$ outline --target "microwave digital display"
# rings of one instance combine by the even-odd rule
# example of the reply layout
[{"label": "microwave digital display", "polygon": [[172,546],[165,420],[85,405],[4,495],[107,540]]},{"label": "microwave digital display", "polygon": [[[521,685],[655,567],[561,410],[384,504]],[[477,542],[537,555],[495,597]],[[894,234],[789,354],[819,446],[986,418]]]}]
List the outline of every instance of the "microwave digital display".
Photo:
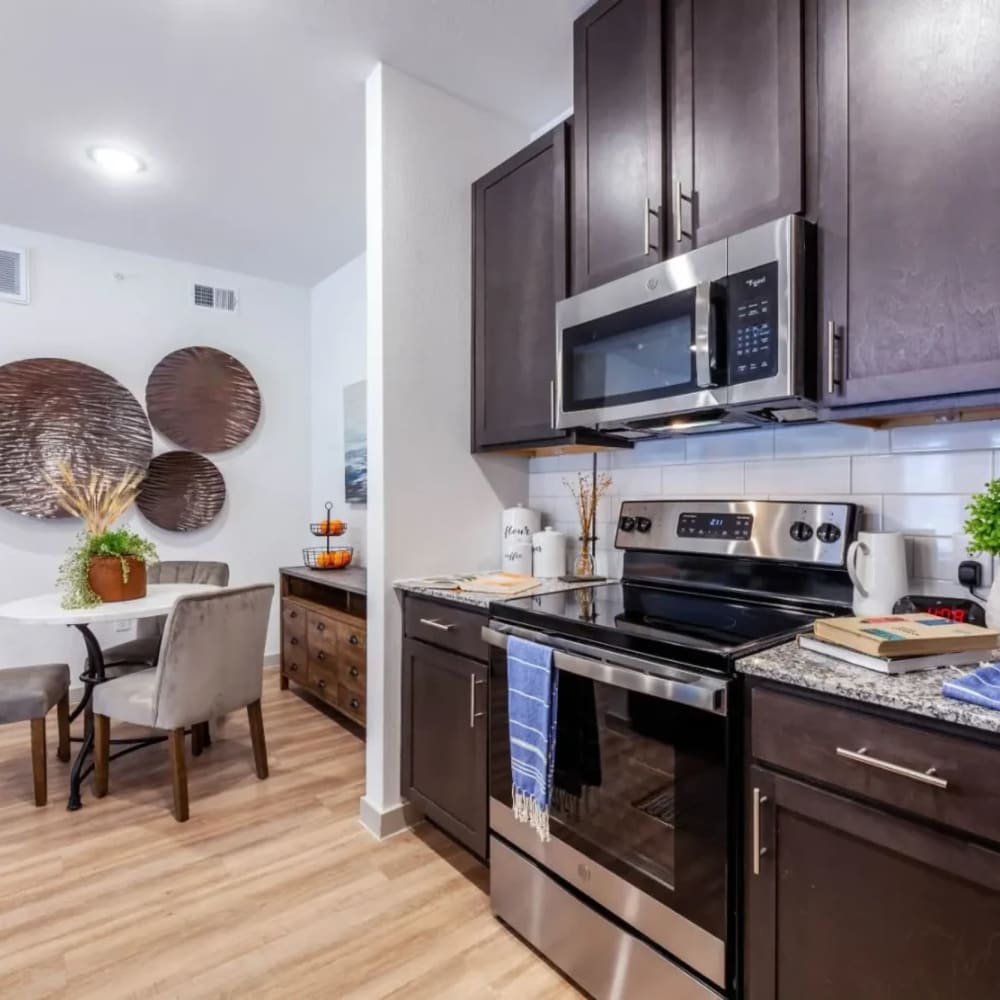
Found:
[{"label": "microwave digital display", "polygon": [[778,265],[774,262],[730,276],[728,284],[728,315],[730,335],[729,370],[729,384],[738,384],[774,376],[778,370],[778,305],[777,301]]},{"label": "microwave digital display", "polygon": [[678,517],[677,533],[680,538],[700,538],[734,540],[749,540],[752,532],[753,516],[749,514],[682,512]]}]

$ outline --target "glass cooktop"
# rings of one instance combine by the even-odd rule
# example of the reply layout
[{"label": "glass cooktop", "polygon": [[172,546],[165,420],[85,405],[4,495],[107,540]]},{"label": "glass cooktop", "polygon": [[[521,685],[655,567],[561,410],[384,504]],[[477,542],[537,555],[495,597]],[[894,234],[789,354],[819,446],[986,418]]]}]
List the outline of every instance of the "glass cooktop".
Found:
[{"label": "glass cooktop", "polygon": [[818,613],[786,606],[737,599],[729,596],[655,587],[613,583],[586,589],[524,598],[490,605],[491,618],[582,641],[589,641],[624,650],[725,669],[729,661],[764,646],[775,644],[810,626]]}]

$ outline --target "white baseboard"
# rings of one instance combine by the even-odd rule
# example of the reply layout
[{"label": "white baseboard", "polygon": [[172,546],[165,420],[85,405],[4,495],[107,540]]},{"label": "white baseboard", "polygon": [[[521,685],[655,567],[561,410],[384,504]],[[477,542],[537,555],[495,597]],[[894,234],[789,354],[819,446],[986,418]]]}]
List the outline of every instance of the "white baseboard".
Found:
[{"label": "white baseboard", "polygon": [[376,839],[383,840],[408,830],[424,819],[422,815],[410,802],[403,802],[384,811],[380,810],[364,796],[360,800],[360,824]]}]

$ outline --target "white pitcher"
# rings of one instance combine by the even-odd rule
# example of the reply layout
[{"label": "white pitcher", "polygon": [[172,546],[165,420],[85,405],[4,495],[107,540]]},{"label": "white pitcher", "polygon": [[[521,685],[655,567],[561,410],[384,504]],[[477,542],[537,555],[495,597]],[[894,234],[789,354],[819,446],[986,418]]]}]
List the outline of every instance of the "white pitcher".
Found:
[{"label": "white pitcher", "polygon": [[847,569],[854,587],[853,608],[855,615],[864,616],[891,614],[897,601],[908,593],[908,579],[904,536],[897,532],[859,532],[857,540],[851,543],[847,553]]}]

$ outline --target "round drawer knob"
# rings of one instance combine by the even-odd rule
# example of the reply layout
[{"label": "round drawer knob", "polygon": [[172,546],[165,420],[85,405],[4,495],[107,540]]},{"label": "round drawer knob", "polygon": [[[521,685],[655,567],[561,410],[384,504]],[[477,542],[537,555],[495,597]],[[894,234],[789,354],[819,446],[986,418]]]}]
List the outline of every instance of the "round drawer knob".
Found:
[{"label": "round drawer knob", "polygon": [[350,644],[355,646],[359,645],[359,639],[357,635],[352,634],[350,637]]},{"label": "round drawer knob", "polygon": [[318,686],[323,690],[326,686],[326,682],[323,678],[318,681]]},{"label": "round drawer knob", "polygon": [[326,659],[326,655],[324,651],[319,651],[317,654],[317,659],[321,661],[325,660]]},{"label": "round drawer knob", "polygon": [[350,667],[350,675],[356,679],[359,675],[359,671],[357,667]]},{"label": "round drawer knob", "polygon": [[298,617],[298,612],[293,610],[292,612],[291,610],[289,617],[293,619]]},{"label": "round drawer knob", "polygon": [[297,664],[293,663],[294,664],[290,664],[289,670],[293,672],[297,672],[298,668]]},{"label": "round drawer knob", "polygon": [[324,623],[321,622],[316,625],[317,630],[321,632],[324,631],[326,627]]},{"label": "round drawer knob", "polygon": [[294,646],[298,645],[299,644],[299,640],[297,638],[293,637],[290,640],[290,644]]},{"label": "round drawer knob", "polygon": [[356,698],[352,698],[350,703],[352,708],[356,710],[360,708],[360,701]]}]

